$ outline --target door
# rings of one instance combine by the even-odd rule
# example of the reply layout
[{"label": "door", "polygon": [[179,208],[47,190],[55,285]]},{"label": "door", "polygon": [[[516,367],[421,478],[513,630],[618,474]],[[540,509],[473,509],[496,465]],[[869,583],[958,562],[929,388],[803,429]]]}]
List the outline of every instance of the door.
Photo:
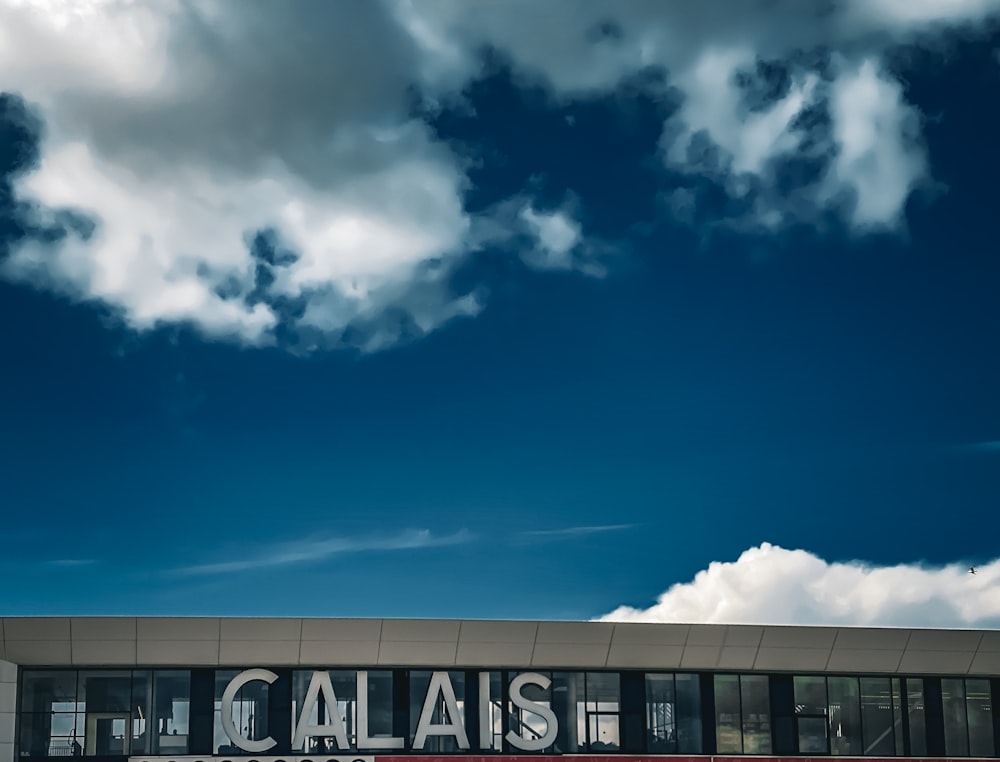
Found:
[{"label": "door", "polygon": [[86,755],[91,756],[128,756],[130,735],[129,731],[130,719],[130,714],[126,712],[106,712],[104,713],[88,713],[86,717]]}]

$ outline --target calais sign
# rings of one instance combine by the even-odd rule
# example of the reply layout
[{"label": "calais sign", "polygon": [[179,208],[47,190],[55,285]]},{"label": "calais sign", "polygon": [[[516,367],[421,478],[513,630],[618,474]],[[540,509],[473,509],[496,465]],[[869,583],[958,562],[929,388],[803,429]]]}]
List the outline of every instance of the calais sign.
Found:
[{"label": "calais sign", "polygon": [[[448,671],[434,671],[431,677],[411,744],[412,750],[423,750],[428,736],[449,736],[454,738],[459,750],[465,751],[471,749],[466,729],[462,724],[457,699]],[[292,750],[303,750],[308,737],[325,737],[335,739],[338,749],[346,751],[351,749],[345,725],[338,711],[330,711],[330,724],[310,724],[320,696],[327,707],[337,707],[338,700],[328,671],[317,670],[312,674],[304,700],[294,727]],[[544,690],[550,686],[550,678],[538,673],[529,672],[516,675],[509,684],[510,700],[517,708],[536,715],[544,721],[547,729],[537,737],[526,738],[511,729],[505,737],[512,747],[525,751],[539,751],[553,744],[558,731],[557,717],[548,706],[525,698],[521,691],[526,685],[535,685]],[[255,681],[271,684],[279,677],[268,669],[250,669],[239,673],[227,686],[221,699],[221,719],[223,728],[233,745],[247,752],[261,753],[271,749],[278,744],[271,736],[254,740],[240,733],[233,720],[233,702],[242,687]],[[368,671],[357,671],[356,750],[405,748],[405,739],[401,737],[370,736],[368,713]],[[490,704],[490,673],[482,671],[479,675],[479,750],[491,749],[493,730],[489,714]],[[447,722],[433,722],[435,706],[446,707]]]}]

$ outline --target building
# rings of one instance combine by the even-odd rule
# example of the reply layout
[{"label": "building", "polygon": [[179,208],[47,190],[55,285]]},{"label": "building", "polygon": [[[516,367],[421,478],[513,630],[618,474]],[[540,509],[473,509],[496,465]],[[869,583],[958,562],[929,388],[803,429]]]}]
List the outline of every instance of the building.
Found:
[{"label": "building", "polygon": [[103,762],[224,759],[413,762],[412,756],[508,756],[544,758],[570,754],[612,758],[678,755],[686,757],[999,757],[1000,722],[991,707],[1000,694],[1000,631],[502,621],[333,619],[141,618],[0,618],[0,762],[82,756]]}]

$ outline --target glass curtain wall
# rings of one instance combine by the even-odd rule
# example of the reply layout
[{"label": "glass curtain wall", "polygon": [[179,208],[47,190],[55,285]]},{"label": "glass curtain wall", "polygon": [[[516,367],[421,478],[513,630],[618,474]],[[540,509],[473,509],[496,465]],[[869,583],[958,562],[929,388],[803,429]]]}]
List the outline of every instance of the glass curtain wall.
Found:
[{"label": "glass curtain wall", "polygon": [[188,750],[188,728],[190,693],[190,672],[185,670],[84,670],[78,671],[24,670],[22,680],[19,746],[21,756],[44,757],[79,756],[125,756],[137,754],[186,754]]},{"label": "glass curtain wall", "polygon": [[[789,752],[805,755],[927,757],[931,738],[948,757],[997,757],[990,679],[982,678],[943,678],[799,675],[775,677],[751,674],[629,673],[624,711],[620,672],[544,672],[549,685],[524,684],[521,695],[555,714],[558,732],[550,733],[544,716],[513,702],[507,685],[521,672],[485,672],[483,687],[462,671],[447,672],[453,697],[439,691],[431,698],[429,722],[440,730],[453,723],[464,731],[471,749],[512,753],[525,751],[505,739],[509,730],[526,739],[548,738],[546,748],[531,751],[565,754],[620,752],[624,712],[636,718],[634,729],[650,754],[703,754],[703,731],[712,734],[718,754],[763,755],[773,754],[774,722],[788,717],[790,736]],[[199,670],[197,705],[207,712],[214,698],[214,733],[206,716],[195,722],[197,739],[192,749],[191,730],[192,678],[190,670],[24,669],[20,676],[17,741],[19,757],[112,757],[203,754],[245,755],[225,734],[221,718],[223,692],[240,669]],[[382,670],[368,671],[368,739],[408,736],[407,750],[416,732],[433,674],[430,670]],[[274,687],[260,681],[249,682],[233,697],[231,723],[248,739],[288,738],[298,723],[315,670],[287,670],[283,689],[290,692],[291,710],[271,706]],[[344,730],[345,749],[333,735],[310,736],[293,752],[315,754],[354,752],[360,736],[356,670],[329,670],[326,674],[334,693],[321,692],[311,706],[305,725],[328,726],[335,716]],[[430,732],[418,752],[444,754],[462,751],[453,732]],[[397,675],[408,682],[402,696],[394,688]],[[473,697],[479,709],[474,718],[465,715]],[[707,684],[713,689],[714,703],[700,689]],[[928,691],[932,697],[930,714],[924,704]],[[293,728],[268,726],[279,719]],[[703,718],[703,702],[715,711]]]}]

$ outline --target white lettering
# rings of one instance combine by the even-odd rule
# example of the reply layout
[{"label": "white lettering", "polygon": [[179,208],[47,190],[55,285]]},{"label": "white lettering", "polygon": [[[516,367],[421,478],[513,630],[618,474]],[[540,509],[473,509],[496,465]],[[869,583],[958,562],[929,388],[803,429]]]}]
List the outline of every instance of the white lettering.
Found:
[{"label": "white lettering", "polygon": [[[325,671],[315,671],[311,678],[292,742],[292,749],[305,750],[304,745],[308,736],[335,737],[339,749],[347,751],[350,747],[349,742],[329,673]],[[330,725],[325,724],[322,717],[317,718],[320,724],[310,725],[310,719],[321,691],[326,707],[326,713],[330,719]]]},{"label": "white lettering", "polygon": [[253,740],[241,734],[233,720],[233,702],[238,691],[246,684],[255,681],[262,681],[270,685],[279,677],[274,673],[265,669],[249,669],[236,676],[227,686],[222,697],[220,711],[223,728],[232,743],[242,750],[253,753],[261,753],[274,747],[278,743],[270,736],[260,740]]},{"label": "white lettering", "polygon": [[490,692],[490,672],[479,672],[479,729],[480,751],[493,750],[493,731],[491,715]]},{"label": "white lettering", "polygon": [[[432,674],[413,741],[413,749],[422,750],[428,735],[441,736],[451,735],[455,737],[459,750],[468,750],[470,746],[466,732],[462,723],[454,690],[447,672],[432,672]],[[443,700],[448,719],[447,723],[432,724],[435,707],[438,705],[439,698]]]},{"label": "white lettering", "polygon": [[546,723],[546,732],[537,738],[526,738],[518,734],[513,728],[506,734],[506,740],[515,748],[526,751],[539,751],[545,749],[554,742],[558,732],[558,724],[554,712],[547,706],[530,700],[524,697],[521,692],[523,686],[527,684],[537,685],[544,690],[549,688],[551,683],[550,679],[538,673],[522,673],[514,678],[510,684],[510,697],[513,704],[519,709],[541,717]]}]

